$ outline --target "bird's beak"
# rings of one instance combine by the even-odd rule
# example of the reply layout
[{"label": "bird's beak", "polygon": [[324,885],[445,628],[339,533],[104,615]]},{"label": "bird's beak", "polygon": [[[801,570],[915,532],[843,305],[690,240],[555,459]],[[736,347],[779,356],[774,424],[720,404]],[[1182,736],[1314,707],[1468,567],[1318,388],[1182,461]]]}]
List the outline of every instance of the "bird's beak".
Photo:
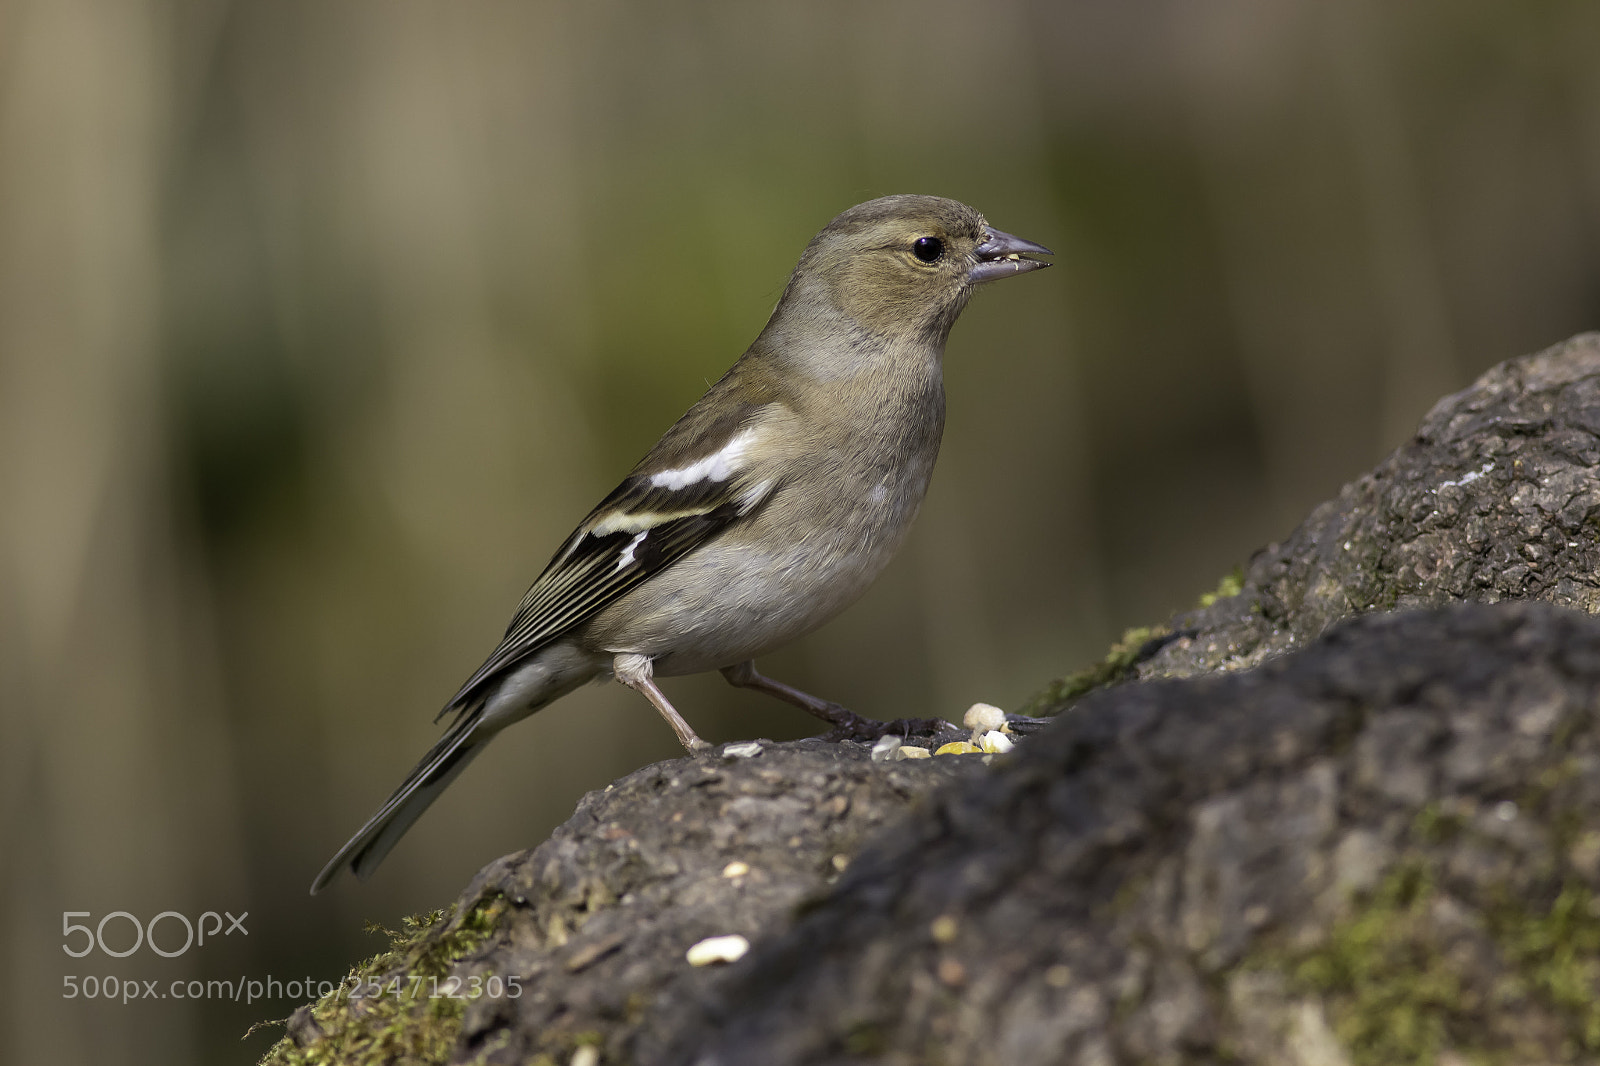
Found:
[{"label": "bird's beak", "polygon": [[1055,254],[1044,246],[994,229],[986,226],[985,238],[975,250],[978,261],[968,274],[969,283],[977,284],[1046,267],[1052,264],[1033,258],[1023,258],[1034,256],[1050,256]]}]

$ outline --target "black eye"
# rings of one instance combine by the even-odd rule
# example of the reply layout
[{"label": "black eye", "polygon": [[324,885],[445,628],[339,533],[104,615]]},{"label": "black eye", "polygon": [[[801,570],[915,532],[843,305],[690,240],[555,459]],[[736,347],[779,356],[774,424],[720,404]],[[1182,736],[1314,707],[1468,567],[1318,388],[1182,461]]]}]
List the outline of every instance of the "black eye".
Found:
[{"label": "black eye", "polygon": [[932,237],[923,237],[916,240],[913,245],[913,254],[921,261],[925,263],[931,263],[935,261],[943,254],[944,244],[940,239]]}]

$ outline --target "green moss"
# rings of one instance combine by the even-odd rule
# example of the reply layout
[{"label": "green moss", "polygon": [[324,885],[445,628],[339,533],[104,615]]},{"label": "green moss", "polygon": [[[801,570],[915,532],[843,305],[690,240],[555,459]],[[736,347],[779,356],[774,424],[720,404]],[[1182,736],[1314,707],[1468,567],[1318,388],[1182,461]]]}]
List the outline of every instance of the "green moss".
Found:
[{"label": "green moss", "polygon": [[[508,904],[498,896],[478,902],[459,922],[451,923],[449,911],[438,910],[404,919],[402,930],[392,931],[370,923],[367,930],[385,933],[390,939],[390,948],[353,968],[337,989],[312,1007],[312,1017],[323,1035],[307,1047],[298,1047],[288,1036],[278,1042],[262,1060],[262,1066],[420,1066],[447,1062],[455,1046],[467,1000],[468,989],[452,997],[441,990],[453,967],[487,940]],[[361,992],[352,1000],[353,989]]]},{"label": "green moss", "polygon": [[[1151,641],[1169,635],[1172,631],[1169,626],[1144,626],[1127,629],[1101,661],[1057,680],[1031,698],[1019,709],[1019,714],[1034,715],[1057,713],[1062,707],[1096,689],[1124,680],[1132,674],[1133,668],[1147,656],[1145,650]],[[1200,596],[1197,605],[1206,608],[1223,599],[1239,595],[1244,589],[1243,567],[1236,567],[1222,578],[1215,589]]]},{"label": "green moss", "polygon": [[1414,818],[1412,828],[1416,838],[1429,844],[1444,844],[1452,842],[1459,836],[1465,825],[1463,818],[1458,814],[1443,810],[1437,802],[1432,802],[1423,807]]},{"label": "green moss", "polygon": [[[1491,894],[1494,901],[1475,909],[1498,955],[1498,974],[1466,970],[1434,913],[1439,897],[1433,869],[1421,859],[1410,859],[1393,868],[1373,893],[1358,901],[1351,916],[1333,926],[1319,946],[1304,952],[1264,953],[1246,965],[1284,971],[1297,991],[1321,999],[1334,1032],[1355,1066],[1432,1066],[1446,1049],[1472,1063],[1490,1064],[1551,1059],[1591,1061],[1600,1049],[1600,900],[1582,883],[1567,883],[1547,906],[1529,903],[1506,890]],[[1425,809],[1416,822],[1422,837],[1454,839],[1464,829],[1453,819]],[[1520,1031],[1514,1020],[1534,1017],[1550,1022]],[[1553,1032],[1561,1047],[1523,1046],[1525,1042],[1548,1043]]]},{"label": "green moss", "polygon": [[1203,609],[1211,606],[1220,600],[1229,598],[1239,595],[1244,590],[1244,572],[1242,566],[1236,566],[1233,570],[1223,577],[1214,591],[1203,594],[1198,601],[1198,606]]},{"label": "green moss", "polygon": [[1290,961],[1290,975],[1297,985],[1320,996],[1326,1004],[1333,1030],[1357,1066],[1432,1066],[1450,1035],[1472,1021],[1476,1006],[1464,992],[1460,978],[1435,941],[1426,917],[1435,891],[1427,869],[1414,861],[1392,871],[1352,917],[1334,926],[1323,945]]},{"label": "green moss", "polygon": [[1600,1050],[1600,902],[1584,884],[1570,883],[1563,887],[1548,910],[1529,912],[1514,899],[1502,899],[1489,909],[1489,929],[1507,962],[1514,966],[1532,996],[1549,1006],[1564,1023],[1571,1044],[1589,1054]]},{"label": "green moss", "polygon": [[1131,674],[1133,668],[1140,660],[1140,652],[1151,640],[1167,634],[1169,630],[1164,627],[1136,627],[1127,630],[1102,661],[1052,682],[1047,688],[1033,696],[1018,713],[1032,715],[1053,713],[1064,704],[1077,699],[1091,691],[1124,679]]}]

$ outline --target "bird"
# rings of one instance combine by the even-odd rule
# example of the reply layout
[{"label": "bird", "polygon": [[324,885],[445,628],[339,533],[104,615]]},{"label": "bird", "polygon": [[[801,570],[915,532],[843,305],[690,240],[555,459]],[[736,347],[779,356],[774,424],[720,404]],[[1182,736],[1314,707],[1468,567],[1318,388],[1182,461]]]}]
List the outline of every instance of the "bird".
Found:
[{"label": "bird", "polygon": [[710,750],[657,686],[655,678],[719,670],[732,685],[763,691],[830,722],[832,739],[871,739],[889,729],[927,731],[943,725],[935,719],[874,722],[757,672],[753,660],[821,626],[860,596],[902,544],[928,488],[944,425],[943,353],[950,330],[978,285],[1047,267],[1050,249],[991,227],[980,212],[953,199],[905,194],[876,198],[839,213],[806,247],[766,325],[749,348],[572,532],[528,590],[498,645],[435,718],[456,717],[381,808],[331,859],[312,885],[313,896],[347,868],[364,881],[426,809],[499,731],[591,681],[613,678],[646,697],[691,755]]}]

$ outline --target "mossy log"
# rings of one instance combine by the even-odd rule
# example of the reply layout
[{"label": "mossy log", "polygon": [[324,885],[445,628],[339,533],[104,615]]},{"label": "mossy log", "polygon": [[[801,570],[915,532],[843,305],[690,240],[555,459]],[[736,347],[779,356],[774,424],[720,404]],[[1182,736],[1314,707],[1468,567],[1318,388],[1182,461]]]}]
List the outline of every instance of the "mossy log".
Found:
[{"label": "mossy log", "polygon": [[[803,742],[656,764],[588,797],[548,842],[485,867],[447,916],[419,924],[359,972],[396,995],[351,1001],[347,990],[298,1012],[268,1062],[765,1063],[1348,1063],[1590,1061],[1600,1057],[1600,674],[1600,366],[1600,337],[1587,336],[1499,367],[1434,408],[1413,440],[1314,512],[1286,542],[1266,548],[1208,604],[1130,641],[1089,677],[1061,681],[1040,703],[1066,713],[1010,754],[873,763],[862,746]],[[691,967],[684,951],[718,933],[745,936],[750,953],[725,966]],[[481,989],[446,1008],[403,991],[421,973]]]}]

